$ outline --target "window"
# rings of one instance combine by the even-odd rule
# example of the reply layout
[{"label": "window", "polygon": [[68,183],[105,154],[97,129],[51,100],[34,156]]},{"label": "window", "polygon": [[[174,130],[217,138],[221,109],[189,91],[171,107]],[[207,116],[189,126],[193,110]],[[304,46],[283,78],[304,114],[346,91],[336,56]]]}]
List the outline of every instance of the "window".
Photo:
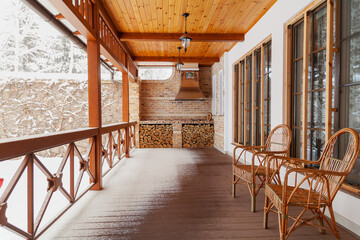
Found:
[{"label": "window", "polygon": [[298,22],[292,26],[293,35],[292,44],[292,58],[291,63],[292,71],[291,98],[291,106],[292,104],[291,113],[291,124],[290,124],[293,135],[293,138],[291,151],[291,155],[298,158],[302,158],[301,152],[302,150],[301,146],[302,138],[302,114],[301,116],[302,111],[303,83],[302,85],[303,77],[303,55],[304,23],[303,19]]},{"label": "window", "polygon": [[224,83],[223,72],[222,70],[218,72],[219,76],[219,115],[224,115]]},{"label": "window", "polygon": [[[335,54],[335,64],[339,63],[340,67],[335,75],[335,84],[334,99],[339,111],[335,112],[335,129],[340,128],[350,127],[360,132],[360,49],[360,20],[359,9],[360,1],[351,0],[347,1],[342,1],[336,4],[337,11],[336,12],[337,21],[341,21],[341,25],[337,24],[338,28],[335,31],[338,40],[334,43],[340,47],[340,51]],[[352,171],[346,179],[347,183],[360,187],[360,159],[358,159]],[[343,154],[346,150],[344,147],[345,143],[344,139],[340,139],[339,154]]]},{"label": "window", "polygon": [[271,74],[272,70],[271,69],[272,65],[271,60],[271,41],[264,45],[264,61],[265,66],[264,81],[264,129],[265,139],[267,138],[271,130]]},{"label": "window", "polygon": [[270,87],[271,83],[271,41],[267,40],[265,44],[261,44],[240,60],[234,66],[234,142],[246,145],[259,145],[264,144],[265,139],[271,129],[270,115],[271,101]]},{"label": "window", "polygon": [[138,74],[141,80],[168,80],[173,74],[174,68],[172,67],[142,67],[138,69]]},{"label": "window", "polygon": [[235,64],[234,67],[234,90],[234,112],[233,116],[234,126],[234,137],[233,139],[235,143],[238,143],[239,141],[239,99],[240,99],[239,94],[239,64]]},{"label": "window", "polygon": [[215,116],[216,114],[216,75],[213,75],[212,78],[212,115]]},{"label": "window", "polygon": [[261,111],[260,113],[261,105],[261,65],[262,67],[261,60],[261,48],[258,48],[258,49],[254,51],[255,71],[254,75],[255,73],[254,91],[254,110],[253,115],[254,119],[253,126],[253,131],[254,145],[258,145],[257,146],[261,145]]},{"label": "window", "polygon": [[[288,119],[293,131],[293,143],[291,155],[312,160],[318,159],[325,145],[326,136],[342,128],[349,127],[353,128],[360,132],[360,81],[360,16],[358,12],[360,2],[356,0],[340,0],[335,2],[334,11],[334,18],[327,18],[327,5],[325,1],[313,9],[305,9],[300,19],[296,19],[288,29],[291,48],[289,48],[290,78],[291,84],[287,89],[291,104]],[[360,187],[360,159],[359,159],[345,181],[354,186]],[[336,151],[338,155],[344,155],[346,139],[340,138]],[[333,39],[327,40],[327,26],[334,26]],[[332,63],[333,71],[327,76],[327,67]],[[328,52],[332,53],[331,57],[326,58]],[[303,76],[304,72],[308,75]]]}]

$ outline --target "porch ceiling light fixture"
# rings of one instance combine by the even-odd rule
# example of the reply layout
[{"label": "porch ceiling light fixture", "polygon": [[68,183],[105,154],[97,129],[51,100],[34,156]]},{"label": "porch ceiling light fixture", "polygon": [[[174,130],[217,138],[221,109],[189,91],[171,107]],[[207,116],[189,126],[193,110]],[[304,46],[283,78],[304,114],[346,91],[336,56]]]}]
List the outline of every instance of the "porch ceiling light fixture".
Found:
[{"label": "porch ceiling light fixture", "polygon": [[190,42],[193,39],[188,35],[187,30],[187,18],[189,15],[189,13],[184,13],[183,15],[185,19],[185,31],[183,35],[178,39],[181,41],[182,41],[182,46],[183,46],[185,50],[185,54],[186,53],[188,46],[189,48]]},{"label": "porch ceiling light fixture", "polygon": [[181,72],[182,67],[184,64],[185,63],[181,62],[180,55],[180,51],[182,47],[178,47],[179,53],[179,59],[177,63],[176,62],[176,67],[179,72],[180,74]]}]

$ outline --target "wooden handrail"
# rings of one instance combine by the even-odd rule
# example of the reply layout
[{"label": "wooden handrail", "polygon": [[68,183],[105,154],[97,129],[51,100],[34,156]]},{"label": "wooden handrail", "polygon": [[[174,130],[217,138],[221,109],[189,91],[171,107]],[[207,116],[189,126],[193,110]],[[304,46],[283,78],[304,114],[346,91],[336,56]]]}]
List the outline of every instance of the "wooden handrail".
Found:
[{"label": "wooden handrail", "polygon": [[74,142],[85,139],[90,138],[99,134],[102,134],[121,129],[136,124],[136,122],[131,122],[127,123],[120,123],[103,126],[102,128],[85,128],[74,130],[63,131],[55,133],[34,135],[33,136],[29,136],[0,140],[0,161],[8,160],[9,159],[19,157],[31,153],[37,152],[59,146],[69,143]]},{"label": "wooden handrail", "polygon": [[62,132],[46,134],[42,134],[31,136],[21,137],[9,139],[0,140],[0,161],[2,161],[13,158],[40,151],[59,146],[72,142],[75,142],[84,139],[93,137],[99,133],[99,128],[83,128],[83,129],[63,131]]},{"label": "wooden handrail", "polygon": [[122,128],[128,127],[129,125],[129,123],[125,122],[121,122],[123,123],[110,124],[102,127],[100,131],[101,134],[103,134],[118,130]]}]

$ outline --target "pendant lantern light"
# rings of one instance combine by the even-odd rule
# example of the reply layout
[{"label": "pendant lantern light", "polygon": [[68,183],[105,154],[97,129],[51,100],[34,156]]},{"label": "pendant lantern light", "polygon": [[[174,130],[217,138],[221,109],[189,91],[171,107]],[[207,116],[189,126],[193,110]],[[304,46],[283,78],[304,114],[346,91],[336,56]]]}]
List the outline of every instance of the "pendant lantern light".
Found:
[{"label": "pendant lantern light", "polygon": [[190,42],[193,39],[188,35],[187,30],[187,18],[189,15],[189,13],[184,13],[183,15],[185,19],[185,31],[183,35],[178,39],[181,41],[182,41],[182,46],[183,46],[185,50],[185,54],[186,53],[188,46],[189,48]]},{"label": "pendant lantern light", "polygon": [[185,63],[181,62],[180,55],[180,51],[182,47],[178,47],[179,53],[179,59],[177,63],[176,64],[176,68],[179,72],[180,74],[181,72],[182,67],[184,64]]}]

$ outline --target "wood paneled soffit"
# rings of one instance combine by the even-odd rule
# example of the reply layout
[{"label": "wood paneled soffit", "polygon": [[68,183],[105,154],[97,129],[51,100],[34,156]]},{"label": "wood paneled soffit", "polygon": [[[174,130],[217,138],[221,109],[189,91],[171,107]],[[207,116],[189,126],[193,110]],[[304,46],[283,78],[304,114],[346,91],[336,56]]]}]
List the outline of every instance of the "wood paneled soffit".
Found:
[{"label": "wood paneled soffit", "polygon": [[[178,61],[178,57],[172,57],[152,56],[135,56],[134,58],[134,62],[176,62]],[[185,62],[210,63],[219,62],[221,58],[217,57],[181,57],[181,61]]]}]

